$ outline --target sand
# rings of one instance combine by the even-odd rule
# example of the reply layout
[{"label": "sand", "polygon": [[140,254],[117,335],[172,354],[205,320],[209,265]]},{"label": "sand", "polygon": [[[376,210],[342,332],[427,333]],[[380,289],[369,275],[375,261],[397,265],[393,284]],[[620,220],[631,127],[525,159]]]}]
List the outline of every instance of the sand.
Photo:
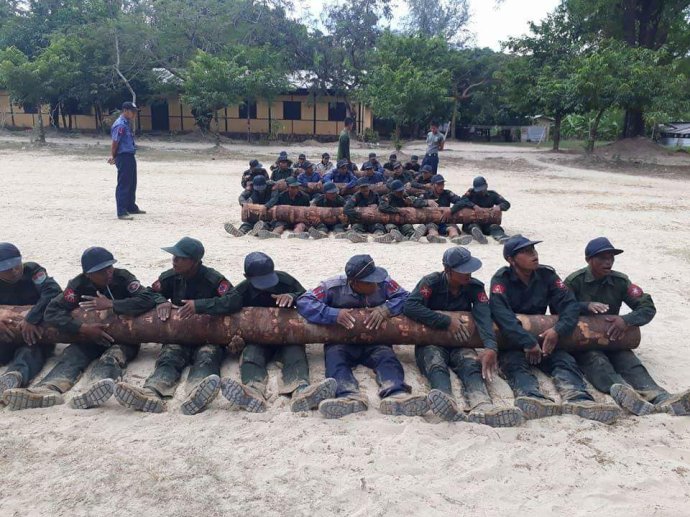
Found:
[{"label": "sand", "polygon": [[[288,400],[277,395],[277,368],[271,367],[270,410],[258,416],[229,410],[227,402],[219,397],[205,413],[191,418],[181,414],[182,386],[163,415],[129,413],[113,400],[101,409],[79,412],[66,406],[18,412],[0,409],[0,515],[39,515],[463,515],[549,514],[690,515],[690,419],[659,415],[644,418],[626,417],[612,427],[568,416],[526,423],[522,428],[494,429],[472,424],[442,424],[434,418],[391,418],[380,415],[373,373],[360,367],[355,373],[373,404],[368,412],[336,421],[289,413]],[[417,243],[356,245],[335,240],[321,241],[234,239],[221,229],[225,221],[238,222],[239,175],[252,155],[249,147],[236,145],[209,156],[208,145],[148,139],[139,157],[139,203],[149,214],[128,222],[116,220],[114,202],[115,169],[105,163],[107,140],[61,138],[42,151],[21,144],[25,137],[3,134],[0,149],[2,237],[19,245],[26,259],[40,262],[64,286],[79,270],[80,251],[91,245],[105,246],[147,285],[169,266],[170,257],[159,249],[186,234],[203,240],[207,250],[205,263],[240,282],[242,258],[253,249],[270,253],[278,268],[291,272],[309,289],[322,279],[340,272],[350,254],[368,252],[403,286],[411,290],[422,275],[439,269],[445,246]],[[544,161],[548,154],[532,149],[451,143],[440,158],[449,188],[462,193],[478,173],[514,204],[505,217],[505,230],[545,241],[539,247],[542,263],[553,265],[563,277],[583,265],[583,247],[590,238],[605,234],[626,251],[616,265],[656,299],[658,317],[644,329],[639,355],[659,382],[672,391],[690,387],[687,327],[690,289],[690,184],[681,180],[581,169]],[[140,385],[153,368],[157,345],[146,345],[126,372],[126,380]],[[477,276],[486,283],[503,262],[498,244],[469,246],[485,264]],[[415,365],[411,347],[396,347],[415,393],[429,390]],[[312,380],[322,379],[324,370],[321,346],[308,346]],[[499,404],[512,404],[512,392],[500,378],[489,387]],[[257,147],[258,159],[270,163],[283,146]],[[335,143],[290,150],[307,152],[315,161],[323,150],[335,152]],[[237,357],[226,358],[222,374],[238,378]],[[422,142],[405,147],[404,154],[423,154]],[[364,162],[368,149],[357,149],[357,160]],[[385,158],[393,150],[382,145],[378,153]],[[553,385],[540,375],[546,389],[553,393]]]}]

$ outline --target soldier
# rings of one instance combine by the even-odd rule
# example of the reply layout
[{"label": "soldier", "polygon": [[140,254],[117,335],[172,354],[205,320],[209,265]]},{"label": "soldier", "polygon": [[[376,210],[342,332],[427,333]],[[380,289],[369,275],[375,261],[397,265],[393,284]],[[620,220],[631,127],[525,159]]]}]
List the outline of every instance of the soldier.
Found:
[{"label": "soldier", "polygon": [[[389,184],[390,192],[380,198],[379,209],[380,213],[389,213],[394,214],[400,212],[400,208],[406,207],[423,208],[429,206],[426,199],[405,195],[405,185],[399,180],[394,180]],[[405,224],[399,225],[390,223],[385,225],[385,229],[388,233],[375,238],[373,242],[384,243],[400,242],[410,239],[416,231],[412,224]]]},{"label": "soldier", "polygon": [[[251,188],[241,192],[238,200],[240,205],[247,203],[265,205],[272,198],[274,182],[267,182],[266,178],[262,176],[258,176],[246,185]],[[260,230],[268,231],[272,228],[272,224],[261,221],[255,225],[245,222],[240,225],[239,229],[230,223],[225,223],[224,228],[226,232],[235,237],[241,237],[245,235],[256,235]]]},{"label": "soldier", "polygon": [[133,131],[131,125],[131,121],[136,119],[139,108],[132,102],[123,102],[121,114],[113,124],[111,130],[111,157],[107,162],[112,165],[116,165],[118,177],[117,178],[116,196],[117,218],[123,220],[132,220],[131,214],[139,215],[147,213],[137,207],[136,200],[137,176],[137,165],[135,156],[136,150]]},{"label": "soldier", "polygon": [[332,182],[336,184],[342,183],[349,184],[352,182],[357,180],[357,178],[352,172],[348,170],[348,164],[347,160],[343,159],[337,162],[337,168],[332,170],[323,177],[324,182]]},{"label": "soldier", "polygon": [[[286,180],[288,188],[282,193],[276,190],[271,198],[265,205],[268,210],[277,205],[300,206],[308,207],[310,202],[309,196],[300,190],[300,183],[296,178],[291,177]],[[303,223],[297,223],[293,225],[282,221],[274,221],[272,230],[262,229],[257,232],[257,237],[261,239],[272,238],[279,238],[285,230],[290,228],[294,231],[287,238],[293,238],[308,239],[307,226]]]},{"label": "soldier", "polygon": [[[190,371],[187,380],[187,396],[181,406],[182,414],[193,415],[204,410],[216,397],[220,389],[220,369],[225,351],[223,346],[207,344],[196,348],[174,344],[165,344],[160,349],[153,373],[147,378],[142,388],[123,382],[118,382],[114,394],[117,401],[126,408],[143,412],[160,413],[166,409],[165,399],[171,398],[184,368],[189,365]],[[205,251],[201,241],[185,236],[173,246],[161,249],[173,255],[172,268],[162,273],[149,290],[155,300],[158,318],[162,321],[168,321],[173,308],[180,308],[179,313],[181,319],[191,311],[190,307],[196,299],[224,296],[232,288],[232,284],[219,272],[204,265],[202,261]]]},{"label": "soldier", "polygon": [[92,246],[83,252],[81,259],[83,273],[70,280],[65,291],[52,299],[45,312],[45,322],[61,330],[88,339],[92,343],[84,344],[71,344],[65,350],[55,366],[34,388],[8,390],[5,394],[5,399],[11,410],[47,407],[63,403],[63,394],[72,387],[89,364],[96,360],[90,376],[91,384],[85,392],[72,398],[71,403],[75,409],[87,409],[101,406],[113,394],[116,380],[120,378],[127,363],[136,357],[140,345],[116,344],[106,330],[106,326],[98,323],[80,323],[72,317],[71,312],[78,307],[88,310],[111,310],[116,314],[136,316],[153,309],[156,305],[153,297],[128,270],[112,267],[117,262],[107,249]]},{"label": "soldier", "polygon": [[[56,281],[47,275],[46,269],[34,262],[24,262],[18,248],[11,243],[3,242],[0,246],[0,305],[33,305],[19,323],[19,331],[25,344],[14,347],[7,344],[0,346],[0,364],[7,364],[6,370],[0,377],[0,398],[6,390],[26,386],[42,369],[48,356],[52,353],[54,346],[37,344],[43,334],[43,330],[39,325],[43,322],[45,310],[50,300],[60,294],[62,290]],[[0,320],[0,338],[14,339],[14,333],[7,325],[11,322]]]},{"label": "soldier", "polygon": [[416,172],[420,171],[421,166],[419,163],[419,157],[416,155],[412,155],[410,159],[410,161],[405,164],[405,170]]},{"label": "soldier", "polygon": [[306,188],[309,183],[320,183],[322,180],[322,178],[318,172],[314,171],[314,165],[310,162],[304,162],[302,166],[304,172],[300,174],[297,178],[301,185]]},{"label": "soldier", "polygon": [[[580,314],[609,314],[607,320],[611,323],[606,335],[613,341],[618,340],[629,326],[642,326],[650,322],[657,312],[651,296],[636,285],[625,275],[612,269],[615,259],[623,250],[615,248],[606,237],[598,237],[586,245],[585,256],[588,266],[573,273],[564,282],[574,293],[580,308]],[[690,389],[674,396],[658,385],[632,350],[611,351],[593,350],[575,354],[575,358],[587,378],[598,390],[611,395],[618,404],[636,415],[647,415],[653,413],[663,412],[678,416],[690,414]],[[618,316],[623,302],[633,311],[623,316]]]},{"label": "soldier", "polygon": [[[324,183],[323,194],[317,194],[311,203],[312,206],[332,208],[341,208],[345,206],[345,199],[338,194],[338,187],[332,182]],[[332,225],[327,225],[323,222],[314,227],[310,227],[308,231],[309,235],[318,240],[328,237],[328,232],[332,231],[336,236],[345,232],[345,224],[339,223]]]},{"label": "soldier", "polygon": [[335,237],[340,238],[346,238],[355,243],[367,241],[366,232],[372,233],[376,236],[385,234],[385,229],[384,225],[380,223],[368,224],[358,223],[359,214],[353,209],[367,207],[378,207],[379,203],[379,195],[370,190],[369,180],[366,177],[358,178],[357,185],[358,191],[349,198],[344,207],[344,212],[351,224],[351,230]]},{"label": "soldier", "polygon": [[[456,209],[481,207],[501,211],[507,211],[510,207],[510,203],[504,198],[496,192],[488,189],[486,178],[479,176],[473,180],[473,187],[466,192]],[[469,223],[462,226],[463,231],[470,234],[480,243],[485,244],[488,242],[485,235],[490,235],[500,243],[504,243],[509,237],[505,233],[504,229],[499,224],[489,224]]]},{"label": "soldier", "polygon": [[286,154],[280,154],[276,163],[277,163],[277,167],[272,170],[271,178],[270,179],[275,182],[289,178],[294,176],[294,171],[291,167],[291,163],[288,159]]},{"label": "soldier", "polygon": [[308,163],[305,153],[301,153],[298,155],[298,159],[296,163],[294,168],[298,168],[304,170],[305,170],[305,164]]},{"label": "soldier", "polygon": [[373,164],[366,161],[362,168],[363,174],[361,178],[357,178],[350,182],[347,186],[347,190],[351,190],[359,185],[359,180],[365,179],[367,184],[372,185],[385,182],[385,178],[382,173],[377,172]]},{"label": "soldier", "polygon": [[438,131],[438,123],[432,122],[426,139],[427,147],[426,153],[421,166],[429,165],[431,167],[433,174],[437,174],[439,161],[438,152],[444,149],[445,140],[445,136]]},{"label": "soldier", "polygon": [[[461,235],[460,230],[456,224],[444,223],[428,223],[425,225],[419,225],[415,231],[411,240],[419,240],[426,232],[428,242],[433,243],[445,243],[447,240],[440,235],[447,235],[453,244],[466,245],[472,241],[472,237],[468,235]],[[422,197],[426,199],[435,201],[436,205],[440,207],[451,207],[451,213],[455,213],[460,209],[457,204],[462,198],[449,190],[445,189],[445,178],[441,175],[435,175],[430,179],[431,190],[427,191]]]},{"label": "soldier", "polygon": [[[321,401],[334,396],[336,383],[333,379],[327,379],[314,385],[309,384],[309,368],[304,345],[276,346],[257,344],[246,344],[242,352],[240,364],[241,383],[228,379],[222,379],[221,392],[234,406],[252,412],[264,412],[266,408],[267,365],[273,360],[282,363],[282,383],[279,394],[292,397],[291,410],[297,412],[315,409]],[[305,290],[297,280],[287,273],[275,270],[273,260],[262,252],[253,252],[245,257],[244,270],[246,279],[223,297],[197,300],[191,306],[193,313],[219,315],[235,313],[245,307],[270,307],[293,308],[296,300]]]},{"label": "soldier", "polygon": [[389,161],[383,164],[383,168],[386,173],[391,172],[393,171],[395,163],[397,163],[397,154],[393,153],[389,155]]},{"label": "soldier", "polygon": [[404,169],[400,162],[395,162],[392,166],[392,172],[390,177],[389,184],[394,180],[399,180],[405,185],[410,184],[414,181],[414,177],[411,171]]},{"label": "soldier", "polygon": [[432,167],[429,165],[424,165],[411,184],[411,186],[415,188],[426,189],[431,189],[431,179],[435,174]]},{"label": "soldier", "polygon": [[[408,293],[391,278],[385,269],[377,267],[370,255],[355,255],[349,259],[345,267],[345,274],[322,281],[319,286],[301,296],[297,301],[298,312],[311,323],[326,325],[339,325],[351,330],[357,322],[349,309],[356,308],[374,308],[363,322],[367,330],[376,330],[389,318],[401,314]],[[411,389],[404,381],[403,369],[391,345],[363,345],[324,343],[326,377],[337,380],[336,398],[320,402],[319,411],[327,418],[339,418],[348,414],[367,410],[367,399],[359,390],[358,384],[351,369],[359,363],[374,370],[380,389],[379,394],[381,398],[380,411],[385,414],[392,415],[421,416],[429,409],[427,397],[410,395]]]},{"label": "soldier", "polygon": [[353,130],[354,120],[350,117],[346,117],[344,120],[344,127],[340,134],[338,143],[337,160],[339,162],[344,159],[348,161],[348,164],[351,160],[350,151],[350,134]]},{"label": "soldier", "polygon": [[242,176],[241,182],[241,186],[245,189],[248,181],[252,181],[255,177],[260,176],[264,176],[267,180],[269,177],[268,173],[260,162],[256,159],[252,159],[249,163],[249,169],[245,170]]},{"label": "soldier", "polygon": [[462,246],[447,249],[443,256],[444,271],[430,274],[421,279],[405,303],[404,315],[434,329],[445,329],[452,333],[459,342],[467,342],[471,336],[469,329],[460,318],[448,316],[436,311],[471,311],[476,327],[484,348],[477,354],[474,349],[460,348],[449,348],[433,345],[415,347],[415,355],[419,369],[429,381],[431,388],[429,399],[432,411],[445,421],[465,421],[465,415],[459,411],[452,393],[449,367],[456,373],[463,386],[463,391],[469,403],[469,421],[497,427],[520,425],[524,420],[521,410],[517,407],[505,408],[494,406],[485,384],[485,380],[492,382],[497,372],[498,349],[488,299],[482,282],[471,277],[473,273],[481,268],[483,263]]},{"label": "soldier", "polygon": [[375,173],[381,175],[383,178],[384,170],[377,158],[376,152],[370,152],[368,156],[368,161],[363,163],[361,168],[364,172],[369,168],[367,164],[370,164]]},{"label": "soldier", "polygon": [[281,151],[277,160],[270,167],[270,171],[274,171],[279,168],[279,165],[281,161],[285,161],[287,163],[287,167],[291,169],[293,161],[289,160],[288,155],[286,151]]},{"label": "soldier", "polygon": [[328,152],[323,152],[321,161],[316,165],[316,171],[323,177],[328,173],[335,169],[335,165],[330,161],[330,156]]},{"label": "soldier", "polygon": [[[499,269],[492,278],[490,305],[493,317],[507,341],[524,349],[502,351],[499,356],[501,368],[516,396],[515,403],[523,412],[526,418],[533,419],[562,414],[572,414],[606,423],[612,423],[620,415],[617,406],[610,404],[597,404],[587,391],[583,376],[572,355],[556,348],[560,338],[571,334],[577,325],[579,308],[574,296],[551,267],[540,265],[535,245],[542,241],[532,241],[520,235],[515,235],[506,241],[503,248],[503,256],[510,266]],[[523,328],[515,314],[546,314],[547,307],[559,317],[555,326],[545,331],[537,338]],[[537,366],[547,374],[551,375],[564,402],[561,406],[542,393],[536,378],[530,369],[530,365]]]}]

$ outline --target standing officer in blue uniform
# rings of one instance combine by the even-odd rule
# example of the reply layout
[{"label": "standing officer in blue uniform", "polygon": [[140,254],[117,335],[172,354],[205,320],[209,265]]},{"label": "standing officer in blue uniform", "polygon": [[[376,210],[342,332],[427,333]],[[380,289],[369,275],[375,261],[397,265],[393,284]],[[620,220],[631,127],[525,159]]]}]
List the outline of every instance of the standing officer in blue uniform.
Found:
[{"label": "standing officer in blue uniform", "polygon": [[116,165],[118,174],[116,192],[117,219],[126,220],[132,220],[131,214],[142,214],[147,213],[137,207],[136,200],[137,174],[137,165],[135,157],[136,149],[131,121],[135,119],[139,108],[132,102],[125,102],[122,106],[122,113],[111,127],[111,157],[107,163]]}]

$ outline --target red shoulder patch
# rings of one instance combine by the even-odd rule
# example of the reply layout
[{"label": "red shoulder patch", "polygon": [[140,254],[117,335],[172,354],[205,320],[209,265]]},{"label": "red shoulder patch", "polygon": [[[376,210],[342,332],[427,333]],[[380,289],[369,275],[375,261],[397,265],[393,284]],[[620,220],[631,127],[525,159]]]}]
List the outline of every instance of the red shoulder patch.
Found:
[{"label": "red shoulder patch", "polygon": [[560,278],[555,281],[555,287],[562,290],[566,290],[567,288],[566,284],[565,284]]},{"label": "red shoulder patch", "polygon": [[483,290],[477,294],[477,301],[480,303],[488,303],[489,300],[488,297],[484,291]]},{"label": "red shoulder patch", "polygon": [[119,135],[123,135],[125,133],[125,129],[124,126],[120,126],[118,129],[118,133]]},{"label": "red shoulder patch", "polygon": [[491,293],[496,294],[505,294],[506,290],[505,286],[503,284],[499,284],[497,283],[492,287],[491,292]]},{"label": "red shoulder patch", "polygon": [[217,293],[221,296],[225,295],[225,294],[230,290],[231,286],[230,282],[226,280],[222,280],[219,284],[217,289]]},{"label": "red shoulder patch", "polygon": [[391,279],[390,279],[388,283],[388,287],[387,289],[390,294],[394,293],[400,290],[400,286],[395,280]]},{"label": "red shoulder patch", "polygon": [[432,294],[432,289],[428,286],[423,286],[420,290],[420,294],[421,294],[423,298],[428,300]]},{"label": "red shoulder patch", "polygon": [[130,282],[127,287],[128,292],[133,294],[137,292],[141,287],[141,286],[140,282],[135,280],[135,281]]},{"label": "red shoulder patch", "polygon": [[638,286],[635,284],[631,283],[627,291],[628,296],[629,296],[633,298],[638,298],[643,295],[643,290]]},{"label": "red shoulder patch", "polygon": [[319,300],[323,300],[325,297],[325,293],[324,289],[320,286],[319,286],[312,290],[313,295]]},{"label": "red shoulder patch", "polygon": [[63,296],[64,300],[69,303],[74,304],[78,303],[77,302],[77,297],[76,293],[73,289],[69,288],[68,288],[64,291]]},{"label": "red shoulder patch", "polygon": [[162,288],[161,284],[159,280],[156,280],[152,285],[152,290],[156,292],[161,292]]}]

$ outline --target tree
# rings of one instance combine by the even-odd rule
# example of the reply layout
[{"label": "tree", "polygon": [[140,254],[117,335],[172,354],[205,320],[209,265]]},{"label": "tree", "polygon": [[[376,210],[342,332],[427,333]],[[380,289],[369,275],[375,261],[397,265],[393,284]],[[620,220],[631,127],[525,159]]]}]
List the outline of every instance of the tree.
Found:
[{"label": "tree", "polygon": [[428,37],[440,37],[446,41],[457,46],[462,46],[466,43],[470,36],[467,26],[470,17],[468,0],[407,0],[409,12],[403,22],[405,32]]}]

